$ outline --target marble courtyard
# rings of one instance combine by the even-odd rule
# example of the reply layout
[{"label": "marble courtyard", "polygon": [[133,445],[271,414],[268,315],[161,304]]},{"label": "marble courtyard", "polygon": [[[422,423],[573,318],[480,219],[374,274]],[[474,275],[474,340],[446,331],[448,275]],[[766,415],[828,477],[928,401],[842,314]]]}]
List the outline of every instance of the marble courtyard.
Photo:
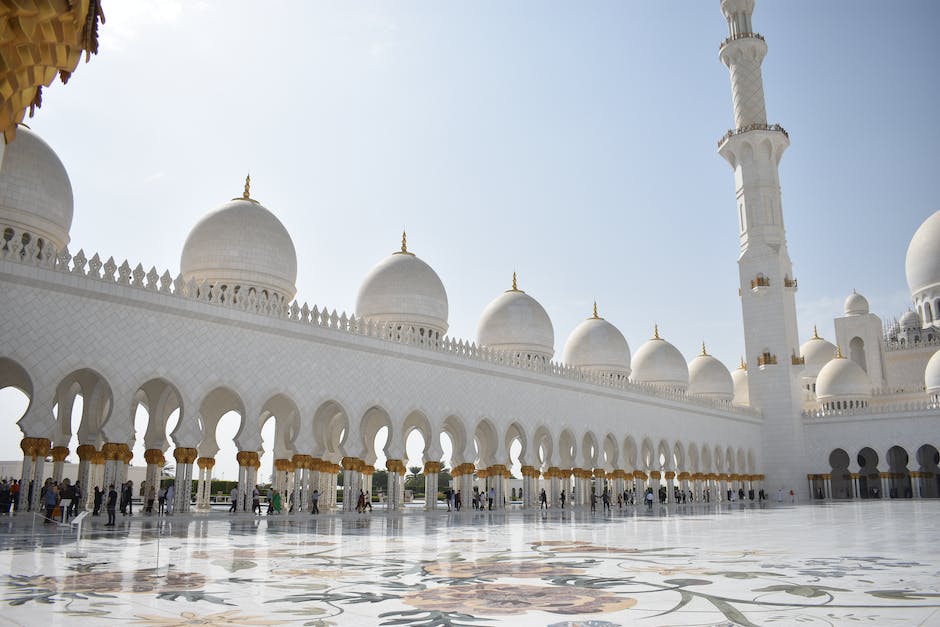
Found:
[{"label": "marble courtyard", "polygon": [[807,624],[940,625],[940,550],[936,543],[940,527],[936,500],[826,503],[813,505],[685,505],[669,511],[628,508],[608,516],[581,511],[420,512],[263,517],[215,513],[158,519],[139,515],[119,521],[117,529],[107,532],[96,518],[86,527],[80,546],[68,527],[53,528],[23,514],[3,520],[0,547],[3,603],[0,624],[137,625],[443,625],[774,625]]}]

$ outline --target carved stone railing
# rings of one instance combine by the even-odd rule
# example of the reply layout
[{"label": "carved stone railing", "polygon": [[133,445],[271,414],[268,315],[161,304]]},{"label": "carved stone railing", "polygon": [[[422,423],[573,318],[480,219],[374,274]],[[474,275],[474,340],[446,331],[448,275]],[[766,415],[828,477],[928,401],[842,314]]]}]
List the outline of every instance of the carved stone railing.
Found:
[{"label": "carved stone railing", "polygon": [[757,39],[761,41],[765,41],[765,38],[761,34],[754,32],[744,32],[740,33],[737,33],[728,37],[720,43],[719,50],[720,50],[733,41],[744,39]]},{"label": "carved stone railing", "polygon": [[208,305],[241,311],[304,325],[411,346],[464,359],[511,367],[559,378],[745,416],[760,417],[759,410],[734,406],[728,401],[692,396],[681,390],[659,388],[651,385],[633,382],[624,377],[588,371],[571,365],[519,353],[496,351],[469,341],[449,337],[435,338],[420,334],[415,327],[402,328],[400,324],[379,323],[350,314],[295,301],[288,303],[278,297],[252,291],[246,296],[233,297],[218,286],[207,282],[185,281],[179,273],[175,278],[167,271],[159,273],[154,266],[147,270],[139,263],[133,268],[126,259],[119,264],[112,256],[103,262],[97,253],[88,258],[82,249],[73,256],[66,250],[57,252],[48,247],[40,250],[32,237],[25,246],[21,243],[23,233],[0,224],[0,233],[6,233],[0,243],[0,260],[45,268],[51,271],[81,277],[87,281],[122,285],[131,290],[139,290],[172,298],[200,301]]},{"label": "carved stone railing", "polygon": [[911,401],[891,404],[873,405],[858,408],[837,410],[822,408],[802,411],[802,417],[807,418],[820,419],[836,417],[855,416],[894,415],[908,413],[919,413],[940,410],[940,403],[933,399],[923,399],[925,400]]},{"label": "carved stone railing", "polygon": [[899,342],[886,339],[885,342],[885,348],[887,352],[902,351],[909,351],[920,350],[926,348],[940,348],[940,334],[938,337],[932,340],[925,340],[918,342],[907,342],[903,344]]},{"label": "carved stone railing", "polygon": [[735,129],[728,130],[724,136],[718,140],[717,144],[719,149],[723,144],[733,136],[753,131],[774,131],[782,133],[785,137],[789,138],[788,132],[779,124],[770,124],[754,123]]}]

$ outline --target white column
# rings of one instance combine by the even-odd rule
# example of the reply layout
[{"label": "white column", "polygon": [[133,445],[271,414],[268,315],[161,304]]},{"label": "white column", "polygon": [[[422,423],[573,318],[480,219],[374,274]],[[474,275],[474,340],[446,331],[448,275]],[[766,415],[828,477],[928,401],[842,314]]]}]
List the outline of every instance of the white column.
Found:
[{"label": "white column", "polygon": [[173,513],[188,513],[190,510],[190,506],[192,487],[192,468],[198,454],[196,448],[178,447],[174,451],[174,457],[176,461],[176,467],[174,483],[174,494]]},{"label": "white column", "polygon": [[40,438],[36,438],[26,437],[21,442],[21,448],[24,454],[21,470],[20,485],[19,506],[21,511],[26,511],[30,509],[34,509],[33,504],[36,500],[36,495],[41,489],[41,485],[33,485],[33,500],[30,502],[29,486],[33,480],[33,472],[36,458],[40,453],[44,454],[49,447],[49,440]]},{"label": "white column", "polygon": [[437,500],[439,485],[439,478],[438,474],[441,468],[441,462],[428,461],[424,464],[425,484],[425,511],[432,511],[437,509]]}]

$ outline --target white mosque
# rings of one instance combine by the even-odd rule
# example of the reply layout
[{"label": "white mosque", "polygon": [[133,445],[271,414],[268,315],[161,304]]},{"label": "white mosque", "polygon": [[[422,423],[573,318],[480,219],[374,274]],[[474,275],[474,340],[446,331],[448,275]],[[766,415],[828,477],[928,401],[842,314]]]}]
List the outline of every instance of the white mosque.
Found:
[{"label": "white mosque", "polygon": [[[852,291],[835,323],[835,338],[799,341],[795,302],[797,287],[786,245],[777,165],[790,140],[784,128],[767,120],[760,67],[768,46],[750,25],[754,0],[720,0],[730,31],[719,56],[730,71],[735,125],[717,144],[733,171],[740,230],[740,287],[746,356],[734,373],[705,351],[689,360],[656,330],[633,354],[621,332],[596,311],[571,331],[559,360],[553,353],[555,329],[543,306],[515,279],[482,311],[474,340],[449,337],[447,291],[432,267],[409,249],[404,235],[399,250],[379,261],[362,282],[354,311],[338,312],[295,300],[296,258],[293,239],[273,212],[252,199],[248,180],[241,195],[205,215],[183,242],[179,269],[163,271],[102,253],[89,254],[70,242],[73,202],[69,176],[51,147],[25,127],[0,152],[0,387],[18,387],[30,400],[22,419],[22,485],[51,475],[59,478],[67,455],[77,453],[80,479],[86,488],[117,483],[125,476],[134,444],[143,439],[150,483],[170,456],[176,461],[177,511],[190,510],[190,481],[198,479],[195,510],[208,509],[208,486],[220,446],[215,433],[221,416],[236,411],[242,422],[235,438],[241,494],[256,483],[260,454],[274,456],[275,487],[306,508],[314,489],[322,495],[321,507],[335,506],[339,471],[347,489],[370,489],[377,458],[384,457],[389,476],[388,508],[401,509],[406,439],[416,429],[424,439],[423,461],[429,495],[437,492],[437,470],[449,468],[462,495],[492,487],[501,508],[511,469],[510,449],[519,450],[524,506],[534,506],[543,487],[554,507],[563,486],[583,505],[594,487],[608,486],[617,491],[674,486],[698,498],[723,499],[728,490],[795,490],[800,499],[937,498],[940,494],[940,211],[929,217],[912,237],[905,265],[914,308],[890,323],[871,313],[865,297]],[[274,450],[262,451],[261,428],[274,419]],[[150,418],[145,432],[135,432],[134,415],[141,404]],[[74,434],[69,416],[79,394],[82,399],[81,421]],[[387,429],[383,451],[375,451],[376,435]],[[444,459],[445,437],[453,452]]]}]

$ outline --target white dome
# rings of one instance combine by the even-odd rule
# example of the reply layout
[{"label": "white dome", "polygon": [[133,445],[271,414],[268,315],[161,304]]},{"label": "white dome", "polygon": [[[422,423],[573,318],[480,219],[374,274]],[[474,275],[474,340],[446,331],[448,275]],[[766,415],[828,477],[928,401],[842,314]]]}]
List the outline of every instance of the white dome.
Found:
[{"label": "white dome", "polygon": [[749,399],[748,376],[745,364],[742,359],[741,366],[731,373],[731,377],[733,382],[733,405],[738,406],[749,406]]},{"label": "white dome", "polygon": [[296,293],[295,285],[297,268],[295,248],[289,233],[277,217],[259,203],[247,198],[233,199],[207,215],[194,226],[184,244],[180,265],[184,281],[193,280],[243,289],[253,288],[272,292],[290,301]]},{"label": "white dome", "polygon": [[703,344],[703,352],[691,361],[688,366],[688,373],[689,379],[688,394],[723,400],[731,401],[734,396],[734,385],[731,374],[725,365],[714,357],[706,353]]},{"label": "white dome", "polygon": [[598,317],[595,304],[594,315],[580,323],[569,336],[564,347],[564,362],[570,365],[597,372],[629,376],[631,357],[628,343],[620,331],[605,319]]},{"label": "white dome", "polygon": [[536,355],[550,359],[554,352],[554,337],[553,326],[545,309],[533,298],[516,287],[514,274],[513,287],[492,301],[484,310],[479,320],[477,330],[478,344],[494,350]]},{"label": "white dome", "polygon": [[817,400],[821,403],[836,401],[869,400],[872,395],[871,383],[864,370],[853,361],[845,358],[840,355],[829,362],[820,370],[816,383],[816,392]]},{"label": "white dome", "polygon": [[900,317],[899,324],[901,329],[906,331],[913,330],[918,330],[922,328],[922,324],[921,319],[917,312],[909,310]]},{"label": "white dome", "polygon": [[15,139],[5,147],[0,164],[0,225],[31,233],[53,244],[57,250],[65,249],[70,239],[69,233],[73,216],[73,195],[69,177],[61,161],[49,145],[37,135],[21,125],[17,130]]},{"label": "white dome", "polygon": [[821,369],[835,357],[838,348],[830,342],[820,337],[814,327],[814,336],[807,341],[800,347],[800,351],[805,363],[805,367],[802,373],[802,379],[812,379],[818,376]]},{"label": "white dome", "polygon": [[905,267],[907,280],[913,299],[924,290],[940,284],[940,254],[936,251],[940,250],[940,211],[937,211],[925,220],[917,230],[911,240],[907,251]]},{"label": "white dome", "polygon": [[657,328],[653,338],[642,345],[635,354],[632,361],[632,373],[631,380],[638,383],[644,383],[668,388],[687,389],[689,384],[689,370],[685,360],[680,351],[671,344],[659,337]]},{"label": "white dome", "polygon": [[925,389],[929,395],[940,395],[940,349],[932,355],[928,362],[925,371]]},{"label": "white dome", "polygon": [[869,313],[869,303],[865,297],[853,290],[853,293],[846,298],[844,305],[844,313],[849,316],[854,315],[863,315]]},{"label": "white dome", "polygon": [[356,307],[356,316],[377,321],[399,323],[420,328],[428,327],[442,335],[448,330],[448,299],[443,283],[431,267],[406,249],[403,236],[402,251],[388,256],[371,269],[359,289]]}]

